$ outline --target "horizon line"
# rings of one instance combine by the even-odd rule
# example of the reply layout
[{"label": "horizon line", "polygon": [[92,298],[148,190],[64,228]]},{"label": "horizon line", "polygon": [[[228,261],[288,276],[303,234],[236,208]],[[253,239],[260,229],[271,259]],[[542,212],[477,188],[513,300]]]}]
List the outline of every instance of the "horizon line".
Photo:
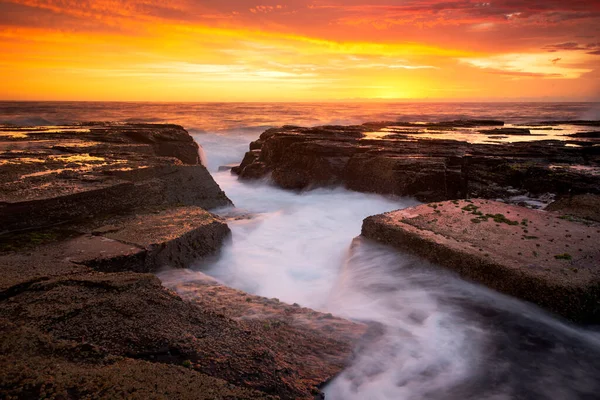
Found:
[{"label": "horizon line", "polygon": [[178,101],[172,100],[168,101],[152,100],[35,100],[29,99],[25,100],[5,99],[0,99],[0,102],[7,103],[125,103],[168,104],[192,104],[196,103],[215,104],[234,104],[253,103],[257,104],[264,103],[332,103],[487,103],[491,104],[496,103],[600,103],[600,98],[587,100],[544,99],[495,99],[491,100],[473,99],[465,99],[461,100],[457,99],[404,99],[400,98],[388,99],[359,98],[357,99],[305,100],[236,100],[214,101],[192,101],[188,100],[184,101]]}]

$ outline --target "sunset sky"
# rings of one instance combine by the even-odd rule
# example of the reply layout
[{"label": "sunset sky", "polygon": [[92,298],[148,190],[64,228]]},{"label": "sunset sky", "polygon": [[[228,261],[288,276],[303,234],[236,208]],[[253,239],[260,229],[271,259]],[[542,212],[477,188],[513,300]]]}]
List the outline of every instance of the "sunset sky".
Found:
[{"label": "sunset sky", "polygon": [[392,1],[334,0],[253,1],[239,0],[0,0],[0,100],[133,100],[162,101],[286,101],[372,99],[523,100],[600,100],[600,0],[500,0],[487,2],[464,0],[398,0]]}]

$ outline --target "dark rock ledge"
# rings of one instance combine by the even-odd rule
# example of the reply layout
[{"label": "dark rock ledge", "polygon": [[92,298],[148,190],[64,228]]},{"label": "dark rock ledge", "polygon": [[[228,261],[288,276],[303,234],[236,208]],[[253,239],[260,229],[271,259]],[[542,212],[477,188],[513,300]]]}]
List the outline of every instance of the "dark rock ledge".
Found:
[{"label": "dark rock ledge", "polygon": [[[452,130],[468,128],[467,133],[476,133],[483,127],[503,124],[495,121],[456,121],[445,123],[419,125],[387,122],[366,124],[358,126],[327,126],[312,128],[288,126],[267,130],[250,147],[240,165],[231,170],[243,179],[256,179],[270,175],[275,184],[286,189],[305,189],[317,186],[342,185],[352,190],[414,197],[422,201],[436,201],[474,197],[491,198],[509,198],[517,193],[538,195],[550,192],[559,196],[591,193],[600,195],[600,141],[591,137],[579,140],[543,140],[497,144],[483,144],[452,140],[420,138],[414,135],[418,127]],[[508,133],[507,127],[487,132]],[[511,127],[513,133],[520,130]]]},{"label": "dark rock ledge", "polygon": [[[198,283],[186,302],[149,273],[164,267],[180,268],[217,252],[230,232],[224,220],[205,210],[232,204],[200,163],[197,146],[183,128],[171,125],[85,124],[52,128],[0,128],[0,229],[0,398],[50,398],[227,399],[288,398],[311,399],[320,394],[319,387],[341,371],[357,340],[366,331],[363,325],[221,287]],[[215,289],[228,296],[214,296]]]}]

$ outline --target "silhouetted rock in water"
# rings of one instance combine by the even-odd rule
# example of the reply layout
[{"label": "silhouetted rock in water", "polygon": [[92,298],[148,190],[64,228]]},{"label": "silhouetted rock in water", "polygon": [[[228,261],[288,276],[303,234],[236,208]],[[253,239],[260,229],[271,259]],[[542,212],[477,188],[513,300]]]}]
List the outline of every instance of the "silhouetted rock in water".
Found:
[{"label": "silhouetted rock in water", "polygon": [[499,135],[499,134],[504,135],[530,135],[531,133],[529,129],[523,128],[496,128],[498,129],[480,130],[479,132],[484,134]]},{"label": "silhouetted rock in water", "polygon": [[580,132],[574,133],[570,135],[569,136],[577,138],[583,138],[600,139],[600,131],[591,131],[589,132]]},{"label": "silhouetted rock in water", "polygon": [[[587,142],[549,140],[496,144],[476,144],[458,141],[420,138],[397,134],[383,122],[357,126],[332,126],[311,128],[285,127],[266,131],[251,145],[253,150],[248,152],[239,166],[231,170],[243,179],[257,179],[271,174],[274,183],[284,188],[300,190],[317,186],[342,185],[356,191],[412,196],[423,201],[433,201],[473,197],[506,198],[519,193],[541,194],[545,193],[568,194],[600,193],[600,146],[583,146]],[[383,135],[393,132],[388,138]]]},{"label": "silhouetted rock in water", "polygon": [[568,125],[585,126],[589,126],[600,127],[600,120],[553,120],[551,121],[545,121],[534,124],[535,125],[543,126],[544,125]]},{"label": "silhouetted rock in water", "polygon": [[390,122],[370,124],[368,123],[363,125],[372,127],[378,125],[383,127],[388,126],[406,126],[430,128],[471,128],[485,126],[503,126],[505,122],[496,120],[470,120],[458,120],[435,122],[418,123],[404,122]]},{"label": "silhouetted rock in water", "polygon": [[433,262],[456,271],[462,276],[486,285],[497,290],[532,302],[575,321],[589,323],[600,323],[600,243],[592,238],[600,234],[600,225],[583,224],[561,218],[560,214],[538,211],[497,202],[477,199],[472,201],[454,201],[428,204],[366,218],[363,223],[362,235],[366,237],[424,257]]},{"label": "silhouetted rock in water", "polygon": [[554,211],[562,214],[564,218],[568,219],[577,218],[590,220],[600,222],[600,195],[584,194],[586,195],[579,195],[565,196],[548,205],[546,210],[550,211]]},{"label": "silhouetted rock in water", "polygon": [[[366,327],[305,309],[294,309],[294,326],[287,306],[259,302],[251,309],[247,306],[250,295],[221,286],[218,291],[230,295],[210,297],[215,287],[198,288],[203,297],[195,303],[186,301],[163,287],[156,276],[144,273],[166,268],[184,268],[218,252],[230,232],[224,220],[203,209],[232,205],[203,165],[199,164],[198,147],[183,128],[170,125],[84,124],[70,127],[10,129],[0,135],[0,181],[3,187],[0,217],[3,233],[0,237],[0,367],[0,391],[18,398],[62,397],[118,397],[147,398],[288,398],[311,399],[320,393],[319,387],[340,372]],[[246,321],[244,312],[281,310],[277,320],[254,316]],[[224,305],[238,313],[223,310]],[[316,323],[327,318],[328,324]]]}]

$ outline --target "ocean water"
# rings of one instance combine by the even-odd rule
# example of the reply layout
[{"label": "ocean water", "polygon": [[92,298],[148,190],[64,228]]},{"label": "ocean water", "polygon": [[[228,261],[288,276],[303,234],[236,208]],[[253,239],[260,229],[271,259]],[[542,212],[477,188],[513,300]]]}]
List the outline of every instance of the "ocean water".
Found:
[{"label": "ocean water", "polygon": [[[303,193],[288,192],[274,187],[267,182],[242,183],[228,172],[218,172],[218,166],[240,161],[249,143],[268,127],[285,124],[306,125],[359,123],[378,120],[426,121],[465,118],[495,118],[516,124],[547,120],[598,119],[599,104],[438,104],[380,103],[356,104],[186,104],[92,103],[0,103],[0,120],[8,123],[45,125],[94,120],[179,123],[186,127],[203,147],[209,170],[237,207],[216,211],[224,215],[238,214],[252,217],[229,222],[234,237],[217,260],[200,264],[180,275],[179,280],[193,279],[194,269],[208,273],[228,285],[260,295],[299,304],[371,324],[378,333],[360,344],[350,365],[325,388],[326,398],[336,400],[473,399],[600,399],[600,330],[593,327],[580,327],[549,314],[533,305],[499,294],[479,285],[461,280],[452,273],[420,259],[365,240],[352,240],[359,234],[363,217],[416,204],[413,199],[381,196],[351,192],[341,188],[320,189]],[[171,271],[168,280],[179,279]]]},{"label": "ocean water", "polygon": [[553,120],[600,119],[600,103],[411,103],[407,102],[329,103],[144,103],[122,102],[12,102],[0,101],[0,123],[10,123],[20,125],[52,125],[86,121],[107,121],[161,123],[178,123],[189,129],[211,132],[256,132],[269,127],[287,124],[310,126],[326,124],[354,124],[372,121],[406,121],[410,122],[450,120],[465,118],[498,119],[511,123],[524,123]]}]

